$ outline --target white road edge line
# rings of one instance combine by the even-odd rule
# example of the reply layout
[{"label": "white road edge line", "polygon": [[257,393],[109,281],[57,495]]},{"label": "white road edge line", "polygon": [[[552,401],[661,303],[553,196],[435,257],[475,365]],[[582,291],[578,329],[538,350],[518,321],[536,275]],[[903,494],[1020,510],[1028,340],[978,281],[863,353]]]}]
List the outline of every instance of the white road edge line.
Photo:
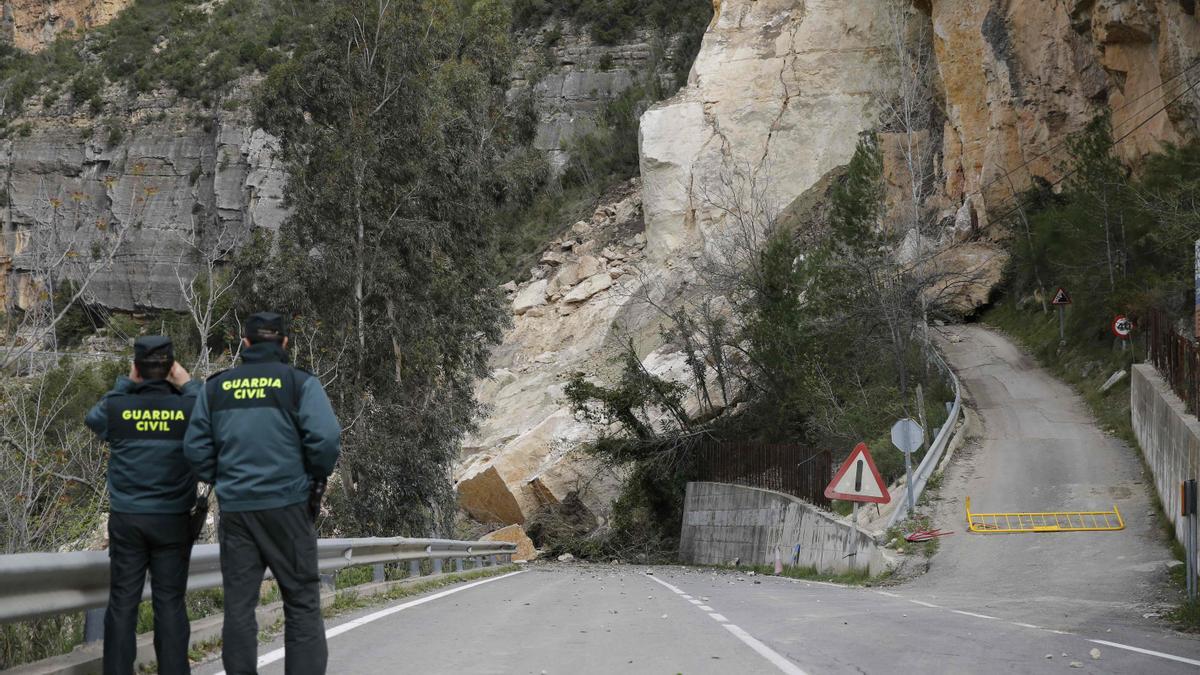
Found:
[{"label": "white road edge line", "polygon": [[902,596],[894,593],[883,591],[875,591],[880,595],[881,595],[893,598],[902,598]]},{"label": "white road edge line", "polygon": [[[459,586],[370,614],[337,626],[326,631],[326,640],[353,629],[410,608],[436,600],[468,589],[523,573],[525,569],[489,578]],[[285,649],[280,648],[258,657],[256,666],[260,668],[283,658],[285,654]],[[226,675],[225,671],[221,671],[216,675]]]},{"label": "white road edge line", "polygon": [[1094,643],[1143,654],[1197,666],[1200,666],[1200,660],[1191,659],[1187,658],[1155,651],[1097,639],[1091,639],[1087,641]]},{"label": "white road edge line", "polygon": [[917,600],[909,599],[909,602],[925,607],[930,608],[934,608],[941,609],[941,607],[937,605],[930,603],[922,601]]},{"label": "white road edge line", "polygon": [[[736,625],[726,622],[728,621],[724,616],[714,613],[707,614],[719,621],[723,627],[761,656],[769,661],[787,675],[809,675],[791,661],[773,650],[765,644],[758,640]],[[672,590],[678,590],[676,587],[652,575],[646,574],[647,578]]]},{"label": "white road edge line", "polygon": [[807,675],[807,673],[790,661],[734,624],[724,623],[722,626],[756,652],[765,658],[787,675]]}]

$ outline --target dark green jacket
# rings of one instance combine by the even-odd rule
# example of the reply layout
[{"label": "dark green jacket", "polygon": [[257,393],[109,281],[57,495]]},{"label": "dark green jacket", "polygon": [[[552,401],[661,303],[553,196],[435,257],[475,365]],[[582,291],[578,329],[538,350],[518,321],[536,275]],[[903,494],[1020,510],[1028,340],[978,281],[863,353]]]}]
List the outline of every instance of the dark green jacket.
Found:
[{"label": "dark green jacket", "polygon": [[312,480],[330,475],[340,451],[340,426],[318,378],[286,364],[286,352],[272,343],[259,343],[243,351],[242,365],[209,378],[198,398],[184,444],[184,453],[201,480],[214,483],[221,510],[233,512],[272,509],[307,501]]},{"label": "dark green jacket", "polygon": [[180,392],[163,379],[137,383],[125,377],[119,377],[114,387],[86,415],[85,424],[110,445],[107,481],[112,511],[122,513],[155,514],[175,514],[189,512],[196,500],[196,478],[182,452],[183,440],[200,386],[196,381],[189,382]]}]

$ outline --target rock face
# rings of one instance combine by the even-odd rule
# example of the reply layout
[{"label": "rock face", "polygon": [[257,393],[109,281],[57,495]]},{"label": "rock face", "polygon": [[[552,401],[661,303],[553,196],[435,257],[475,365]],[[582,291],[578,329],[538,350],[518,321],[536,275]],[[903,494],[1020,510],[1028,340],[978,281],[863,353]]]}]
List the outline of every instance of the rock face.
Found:
[{"label": "rock face", "polygon": [[534,560],[538,555],[533,543],[520,525],[510,525],[492,532],[482,537],[482,541],[499,541],[517,544],[517,549],[513,556],[513,561],[520,562]]},{"label": "rock face", "polygon": [[689,248],[725,227],[721,203],[737,197],[721,186],[749,180],[777,213],[829,171],[850,161],[860,133],[875,126],[877,116],[873,94],[881,89],[884,68],[879,64],[888,29],[880,0],[737,0],[722,3],[692,68],[687,86],[671,99],[650,109],[641,119],[641,167],[650,255],[665,256],[680,248]]},{"label": "rock face", "polygon": [[[1080,0],[1047,2],[1040,0],[932,0],[931,15],[939,78],[946,101],[947,119],[944,134],[945,193],[956,203],[970,201],[983,226],[1014,203],[1013,195],[1030,187],[1035,176],[1053,181],[1059,178],[1065,154],[1059,143],[1103,111],[1111,111],[1115,137],[1130,134],[1116,149],[1130,163],[1167,142],[1179,142],[1200,132],[1200,91],[1183,92],[1200,79],[1200,30],[1194,3],[1171,0]],[[1182,97],[1160,114],[1154,114],[1182,93]]]},{"label": "rock face", "polygon": [[[183,307],[176,272],[189,279],[199,263],[192,239],[206,252],[228,251],[246,240],[254,227],[276,229],[286,215],[282,204],[285,175],[276,157],[277,139],[252,126],[248,111],[220,109],[205,125],[197,125],[192,106],[162,94],[142,96],[123,111],[121,125],[104,124],[62,100],[50,109],[33,109],[19,122],[26,130],[0,142],[0,214],[11,251],[0,251],[7,288],[28,290],[27,277],[53,244],[46,239],[55,226],[68,233],[59,245],[81,256],[108,251],[120,235],[113,264],[100,269],[89,286],[90,299],[108,307],[127,310]],[[22,306],[30,298],[17,297]],[[248,92],[250,82],[238,89]]]},{"label": "rock face", "polygon": [[20,49],[33,52],[41,51],[60,34],[91,28],[105,24],[124,8],[132,4],[134,0],[6,0],[0,7],[0,41],[5,41]]},{"label": "rock face", "polygon": [[650,78],[661,78],[663,86],[668,86],[674,64],[670,60],[674,38],[668,37],[665,42],[649,31],[638,32],[629,39],[612,45],[600,44],[593,39],[587,29],[556,21],[535,31],[529,31],[519,36],[520,49],[508,95],[510,102],[528,96],[536,121],[534,147],[546,154],[554,171],[561,172],[569,158],[569,145],[575,139],[595,129],[608,103],[629,88]]}]

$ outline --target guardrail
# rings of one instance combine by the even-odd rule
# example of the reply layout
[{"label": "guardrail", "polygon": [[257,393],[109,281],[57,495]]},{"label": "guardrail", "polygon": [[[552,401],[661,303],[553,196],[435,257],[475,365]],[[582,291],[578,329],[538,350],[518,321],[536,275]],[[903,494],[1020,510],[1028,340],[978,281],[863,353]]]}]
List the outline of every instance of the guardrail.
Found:
[{"label": "guardrail", "polygon": [[[0,624],[102,607],[107,604],[109,580],[109,557],[105,551],[0,555]],[[319,570],[324,574],[347,568],[374,565],[376,581],[383,581],[383,564],[409,562],[411,569],[424,560],[433,560],[435,572],[440,572],[443,561],[454,560],[458,571],[462,570],[462,560],[476,558],[476,566],[483,566],[485,556],[493,565],[499,561],[510,562],[517,545],[506,542],[395,538],[359,538],[355,539],[322,539],[318,541]],[[222,582],[218,544],[196,545],[192,552],[188,583],[188,591],[220,587]],[[144,600],[151,596],[148,583],[143,593]]]},{"label": "guardrail", "polygon": [[[913,490],[913,504],[918,501],[928,481],[949,443],[962,410],[962,399],[960,382],[954,372],[935,349],[930,344],[928,348],[936,365],[948,376],[954,391],[954,400],[951,404],[948,416],[923,459],[913,473],[912,485],[905,488]],[[908,516],[907,498],[893,494],[892,498],[897,501],[896,507],[887,519],[885,528],[891,528]]]},{"label": "guardrail", "polygon": [[1177,331],[1165,313],[1160,310],[1152,310],[1149,315],[1149,359],[1154,366],[1184,403],[1187,411],[1194,415],[1200,415],[1200,350],[1192,340]]}]

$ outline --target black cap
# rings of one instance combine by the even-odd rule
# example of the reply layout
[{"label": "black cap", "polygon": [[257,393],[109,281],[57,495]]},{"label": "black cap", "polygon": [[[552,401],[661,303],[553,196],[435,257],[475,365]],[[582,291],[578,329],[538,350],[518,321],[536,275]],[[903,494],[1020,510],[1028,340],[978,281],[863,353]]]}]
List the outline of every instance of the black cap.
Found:
[{"label": "black cap", "polygon": [[260,312],[250,316],[245,325],[244,336],[253,342],[261,340],[278,341],[287,336],[284,316],[273,312]]},{"label": "black cap", "polygon": [[134,361],[174,361],[172,340],[168,337],[160,335],[138,337],[134,345]]}]

